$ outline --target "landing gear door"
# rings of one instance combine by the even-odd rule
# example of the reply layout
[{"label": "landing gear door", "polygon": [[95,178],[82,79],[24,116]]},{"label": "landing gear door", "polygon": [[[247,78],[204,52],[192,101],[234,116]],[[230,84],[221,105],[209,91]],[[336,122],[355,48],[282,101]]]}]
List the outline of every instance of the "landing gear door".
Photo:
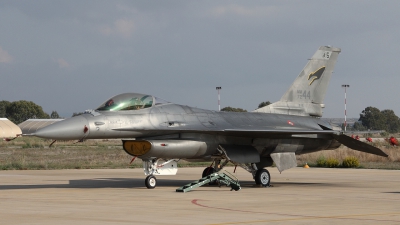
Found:
[{"label": "landing gear door", "polygon": [[273,160],[275,163],[279,171],[280,172],[292,168],[297,167],[297,162],[296,157],[294,152],[287,152],[283,153],[273,153],[270,155]]}]

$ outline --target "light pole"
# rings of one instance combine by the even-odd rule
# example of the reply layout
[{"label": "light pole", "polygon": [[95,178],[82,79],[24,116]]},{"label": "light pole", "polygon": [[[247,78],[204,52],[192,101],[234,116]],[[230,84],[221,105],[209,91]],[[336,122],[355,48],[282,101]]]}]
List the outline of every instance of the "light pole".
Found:
[{"label": "light pole", "polygon": [[344,115],[345,115],[344,130],[346,132],[347,123],[346,116],[347,111],[346,109],[346,105],[347,101],[346,98],[347,92],[347,88],[351,87],[349,86],[351,85],[343,84],[342,87],[344,87],[345,91],[345,103],[344,101],[345,108]]},{"label": "light pole", "polygon": [[220,107],[220,93],[221,87],[216,87],[216,89],[218,93],[218,106],[219,112],[221,110]]}]

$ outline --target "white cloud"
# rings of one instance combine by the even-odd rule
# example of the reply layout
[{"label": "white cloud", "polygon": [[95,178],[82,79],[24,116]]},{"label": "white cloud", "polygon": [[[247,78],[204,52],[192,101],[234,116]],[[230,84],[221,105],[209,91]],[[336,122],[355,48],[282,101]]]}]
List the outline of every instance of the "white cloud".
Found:
[{"label": "white cloud", "polygon": [[270,16],[270,15],[275,13],[277,9],[275,7],[271,6],[266,6],[250,7],[246,7],[235,4],[230,4],[232,5],[213,7],[210,11],[211,14],[215,16],[223,16],[229,14],[230,14],[249,17],[261,17]]},{"label": "white cloud", "polygon": [[13,60],[13,58],[8,52],[4,50],[0,47],[0,63],[11,63]]},{"label": "white cloud", "polygon": [[60,68],[69,68],[70,66],[70,65],[65,59],[61,58],[57,59],[56,61],[58,64]]},{"label": "white cloud", "polygon": [[133,20],[125,19],[118,19],[120,20],[116,20],[112,26],[104,26],[100,28],[99,29],[100,33],[107,36],[112,35],[119,36],[123,38],[130,38],[132,35],[135,29],[135,24]]}]

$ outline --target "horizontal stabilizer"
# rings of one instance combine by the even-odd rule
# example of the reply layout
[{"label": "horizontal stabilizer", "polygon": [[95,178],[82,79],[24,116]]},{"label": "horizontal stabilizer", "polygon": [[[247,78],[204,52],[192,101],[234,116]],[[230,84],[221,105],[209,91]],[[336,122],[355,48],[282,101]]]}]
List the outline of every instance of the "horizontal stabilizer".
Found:
[{"label": "horizontal stabilizer", "polygon": [[388,155],[380,149],[363,142],[359,141],[348,136],[343,134],[338,135],[334,134],[334,138],[339,142],[344,145],[354,150],[377,155],[385,157],[388,157]]}]

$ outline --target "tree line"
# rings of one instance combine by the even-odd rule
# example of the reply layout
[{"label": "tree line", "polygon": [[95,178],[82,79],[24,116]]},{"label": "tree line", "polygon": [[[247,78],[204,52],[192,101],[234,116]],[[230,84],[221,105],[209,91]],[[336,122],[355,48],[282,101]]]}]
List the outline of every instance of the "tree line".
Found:
[{"label": "tree line", "polygon": [[384,130],[387,132],[392,133],[396,133],[400,132],[400,121],[399,117],[395,114],[393,110],[386,109],[381,111],[378,108],[370,106],[366,108],[365,108],[360,115],[360,116],[359,120],[361,124],[353,125],[359,130]]},{"label": "tree line", "polygon": [[[240,108],[236,108],[228,106],[229,107],[225,107],[221,109],[221,111],[232,112],[247,112],[247,110]],[[267,102],[262,102],[259,104],[257,109],[271,104],[271,102],[269,101],[265,101]]]},{"label": "tree line", "polygon": [[43,111],[42,107],[38,105],[31,101],[27,101],[23,100],[11,102],[2,100],[4,101],[0,101],[0,118],[7,118],[15,124],[19,124],[29,119],[41,119],[60,118],[59,114],[54,110],[50,115]]}]

